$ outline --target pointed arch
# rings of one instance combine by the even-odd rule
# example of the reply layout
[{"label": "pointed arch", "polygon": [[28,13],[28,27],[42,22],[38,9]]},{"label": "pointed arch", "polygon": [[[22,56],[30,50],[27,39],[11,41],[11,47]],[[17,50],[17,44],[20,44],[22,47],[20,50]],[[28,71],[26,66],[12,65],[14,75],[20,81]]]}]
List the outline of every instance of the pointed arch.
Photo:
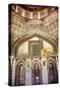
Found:
[{"label": "pointed arch", "polygon": [[34,32],[32,33],[28,33],[24,35],[20,38],[19,38],[13,43],[12,48],[12,54],[14,54],[14,56],[17,49],[17,47],[25,42],[30,39],[34,37],[37,37],[42,39],[46,41],[52,45],[55,49],[57,52],[57,47],[55,41],[51,38],[45,35],[40,35],[42,34],[38,32]]},{"label": "pointed arch", "polygon": [[58,83],[58,74],[56,62],[53,58],[50,58],[48,61],[48,65],[47,63],[48,67],[48,83],[51,83],[49,84],[54,83]]},{"label": "pointed arch", "polygon": [[22,61],[18,61],[16,65],[15,74],[16,75],[15,78],[15,85],[25,85],[25,63],[23,61],[22,59]]},{"label": "pointed arch", "polygon": [[33,61],[32,59],[32,85],[42,84],[42,67],[40,61],[38,59],[34,59]]}]

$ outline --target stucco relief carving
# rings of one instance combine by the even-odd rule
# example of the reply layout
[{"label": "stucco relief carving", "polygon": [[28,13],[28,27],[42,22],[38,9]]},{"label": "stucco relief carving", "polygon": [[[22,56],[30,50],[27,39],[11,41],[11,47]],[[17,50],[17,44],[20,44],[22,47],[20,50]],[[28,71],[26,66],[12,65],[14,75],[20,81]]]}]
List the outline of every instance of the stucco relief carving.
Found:
[{"label": "stucco relief carving", "polygon": [[[40,34],[47,37],[48,39],[48,37],[54,41],[55,42],[57,42],[57,31],[58,33],[57,27],[58,29],[57,24],[58,24],[57,19],[57,14],[56,13],[57,11],[54,12],[43,20],[44,21],[40,20],[27,20],[22,17],[18,15],[16,15],[18,14],[13,11],[11,11],[11,31],[13,39],[12,37],[11,40],[13,44],[18,38],[21,38],[27,34],[28,35],[30,33],[34,34],[32,33],[39,33],[37,34],[41,33]],[[53,21],[52,19],[53,17]]]}]

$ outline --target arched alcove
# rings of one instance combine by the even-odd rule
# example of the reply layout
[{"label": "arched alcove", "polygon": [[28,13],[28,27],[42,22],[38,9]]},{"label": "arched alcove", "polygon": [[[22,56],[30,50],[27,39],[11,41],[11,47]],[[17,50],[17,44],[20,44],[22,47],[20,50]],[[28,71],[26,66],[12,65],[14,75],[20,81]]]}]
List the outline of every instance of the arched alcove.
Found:
[{"label": "arched alcove", "polygon": [[55,60],[51,58],[50,60],[49,58],[48,65],[48,82],[49,84],[54,83],[58,83],[58,74],[56,62]]},{"label": "arched alcove", "polygon": [[31,33],[33,34],[30,33],[28,34],[27,34],[23,36],[22,37],[17,39],[12,46],[12,55],[13,53],[15,57],[15,53],[17,49],[19,46],[20,45],[32,38],[35,37],[41,38],[42,39],[46,41],[51,44],[56,52],[57,52],[57,48],[56,44],[53,39],[50,38],[46,36],[41,36],[40,34],[36,33]]},{"label": "arched alcove", "polygon": [[[17,48],[16,46],[15,52],[16,53],[14,53],[16,58],[22,58],[20,57],[25,58],[37,57],[41,57],[42,55],[42,51],[46,50],[48,52],[50,53],[48,54],[52,53],[50,54],[54,53],[53,54],[55,53],[54,49],[52,45],[46,41],[38,37],[34,37],[30,39],[29,39],[20,45],[20,43]],[[45,51],[45,53],[46,53],[46,52]]]},{"label": "arched alcove", "polygon": [[33,63],[32,61],[32,85],[42,84],[42,67],[40,61],[39,62],[36,58]]},{"label": "arched alcove", "polygon": [[21,62],[17,63],[16,67],[14,68],[16,68],[15,73],[15,85],[25,85],[25,64],[24,63],[20,61]]}]

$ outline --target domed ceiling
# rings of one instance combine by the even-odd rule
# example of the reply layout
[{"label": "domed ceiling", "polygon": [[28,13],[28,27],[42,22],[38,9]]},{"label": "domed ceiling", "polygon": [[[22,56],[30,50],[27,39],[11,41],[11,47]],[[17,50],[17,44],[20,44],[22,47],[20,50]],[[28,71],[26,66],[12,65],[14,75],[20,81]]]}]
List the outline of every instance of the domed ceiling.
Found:
[{"label": "domed ceiling", "polygon": [[40,11],[46,8],[47,8],[47,6],[39,7],[41,6],[37,6],[33,5],[35,6],[29,5],[21,5],[19,6],[26,10],[31,11]]},{"label": "domed ceiling", "polygon": [[22,16],[27,19],[41,19],[45,18],[55,11],[56,9],[57,11],[57,7],[53,7],[49,6],[50,7],[46,6],[42,6],[30,5],[12,5],[12,10],[13,10],[18,14]]},{"label": "domed ceiling", "polygon": [[10,8],[9,6],[11,14],[11,18],[10,21],[11,19],[11,24],[9,26],[11,27],[10,31],[12,32],[11,37],[12,35],[12,44],[17,40],[21,38],[24,38],[24,36],[28,36],[35,33],[42,35],[40,36],[44,36],[44,37],[49,39],[50,41],[48,42],[52,42],[57,48],[58,34],[58,7],[48,6],[43,6],[29,5],[14,4],[11,4]]}]

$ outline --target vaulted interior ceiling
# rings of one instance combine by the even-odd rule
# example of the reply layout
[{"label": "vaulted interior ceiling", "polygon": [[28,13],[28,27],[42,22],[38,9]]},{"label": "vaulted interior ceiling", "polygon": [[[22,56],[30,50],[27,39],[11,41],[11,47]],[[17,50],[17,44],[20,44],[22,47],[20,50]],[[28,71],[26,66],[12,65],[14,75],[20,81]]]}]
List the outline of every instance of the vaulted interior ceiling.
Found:
[{"label": "vaulted interior ceiling", "polygon": [[[33,5],[35,6],[31,5],[12,5],[11,9],[12,7],[12,11],[13,10],[18,14],[25,18],[25,19],[43,19],[50,15],[52,13],[56,10],[57,10],[57,7],[53,7],[49,6],[50,7],[46,6],[39,6]],[[34,18],[34,17],[35,17],[36,18]]]},{"label": "vaulted interior ceiling", "polygon": [[21,5],[19,6],[26,10],[31,11],[40,11],[46,8],[47,8],[47,6],[39,7],[41,6],[37,6],[33,5],[35,6],[29,5]]},{"label": "vaulted interior ceiling", "polygon": [[11,26],[11,30],[10,28],[11,32],[11,41],[13,42],[10,42],[14,45],[15,42],[19,40],[20,40],[27,35],[28,36],[31,34],[35,35],[35,32],[37,35],[37,33],[43,37],[43,36],[47,38],[48,38],[49,42],[53,42],[54,46],[55,44],[57,48],[58,34],[58,7],[54,7],[48,6],[50,7],[46,6],[39,6],[25,5],[12,4],[10,9],[11,15],[11,20],[10,18],[11,22],[11,25],[8,26]]}]

